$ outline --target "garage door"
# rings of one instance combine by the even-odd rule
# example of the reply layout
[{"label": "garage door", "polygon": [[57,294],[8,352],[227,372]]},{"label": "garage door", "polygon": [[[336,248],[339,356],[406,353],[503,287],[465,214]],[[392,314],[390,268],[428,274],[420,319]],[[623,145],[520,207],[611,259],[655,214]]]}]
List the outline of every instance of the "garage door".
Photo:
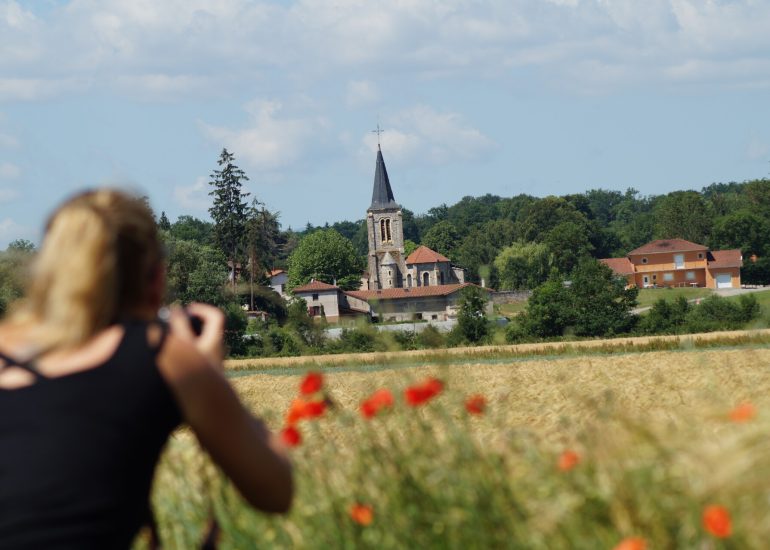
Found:
[{"label": "garage door", "polygon": [[728,272],[727,274],[716,274],[716,286],[718,289],[723,288],[732,288],[732,283],[731,276]]}]

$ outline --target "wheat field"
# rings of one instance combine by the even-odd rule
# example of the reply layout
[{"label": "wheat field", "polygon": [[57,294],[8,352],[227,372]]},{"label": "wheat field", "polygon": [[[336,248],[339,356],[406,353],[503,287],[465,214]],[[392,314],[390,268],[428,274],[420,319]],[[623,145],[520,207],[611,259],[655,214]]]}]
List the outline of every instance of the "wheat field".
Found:
[{"label": "wheat field", "polygon": [[[738,347],[544,357],[496,358],[492,355],[421,364],[372,360],[356,366],[327,357],[323,367],[324,391],[335,405],[323,417],[301,425],[303,444],[291,450],[296,467],[298,491],[293,511],[284,518],[267,518],[247,509],[227,483],[208,466],[189,437],[178,435],[170,446],[159,475],[154,498],[168,548],[182,548],[196,540],[211,505],[223,527],[223,548],[404,548],[614,548],[625,539],[641,538],[649,548],[763,548],[770,537],[770,443],[770,349],[763,344]],[[302,367],[260,365],[266,371],[232,377],[232,383],[248,406],[278,431],[284,426],[284,415],[306,370]],[[404,388],[432,376],[445,382],[444,391],[429,404],[412,408],[403,401]],[[378,388],[389,388],[397,398],[393,410],[370,421],[360,418],[359,403]],[[717,538],[704,527],[703,509],[716,503],[731,512],[729,537]],[[361,501],[372,507],[374,520],[365,527],[351,520],[349,507]],[[463,406],[467,396],[481,394],[488,402],[484,415],[469,415]],[[580,458],[573,470],[561,471],[556,466],[565,450]],[[751,404],[752,414],[736,423],[730,413],[741,404]]]}]

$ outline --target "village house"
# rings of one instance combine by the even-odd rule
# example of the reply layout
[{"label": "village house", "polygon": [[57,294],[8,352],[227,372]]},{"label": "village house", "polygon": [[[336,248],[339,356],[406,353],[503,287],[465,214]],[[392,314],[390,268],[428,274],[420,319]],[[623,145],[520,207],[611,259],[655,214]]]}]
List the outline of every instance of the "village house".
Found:
[{"label": "village house", "polygon": [[270,287],[283,298],[288,298],[285,289],[288,279],[288,273],[282,269],[274,269],[267,273],[267,276],[270,282]]},{"label": "village house", "polygon": [[599,260],[619,275],[626,278],[629,284],[640,288],[661,287],[702,287],[716,289],[741,288],[740,271],[743,260],[740,249],[711,251],[708,247],[678,238],[655,240],[631,251],[624,258],[611,258]]},{"label": "village house", "polygon": [[425,246],[420,246],[407,257],[405,255],[401,207],[395,202],[381,150],[378,146],[371,206],[367,209],[368,253],[368,270],[362,280],[361,289],[354,291],[344,291],[335,286],[315,281],[292,290],[293,294],[307,301],[309,313],[314,316],[322,315],[330,322],[367,313],[373,319],[385,321],[435,320],[442,321],[455,317],[461,289],[468,286],[463,269],[452,265],[449,259]]}]

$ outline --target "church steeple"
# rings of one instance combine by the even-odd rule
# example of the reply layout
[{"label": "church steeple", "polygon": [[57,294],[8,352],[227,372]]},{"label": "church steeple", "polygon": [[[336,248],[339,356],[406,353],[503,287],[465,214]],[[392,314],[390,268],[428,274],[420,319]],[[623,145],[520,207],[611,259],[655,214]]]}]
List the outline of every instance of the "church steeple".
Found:
[{"label": "church steeple", "polygon": [[378,143],[378,149],[376,163],[372,200],[369,210],[372,211],[387,209],[399,209],[400,207],[395,201],[392,189],[389,180],[381,150]]}]

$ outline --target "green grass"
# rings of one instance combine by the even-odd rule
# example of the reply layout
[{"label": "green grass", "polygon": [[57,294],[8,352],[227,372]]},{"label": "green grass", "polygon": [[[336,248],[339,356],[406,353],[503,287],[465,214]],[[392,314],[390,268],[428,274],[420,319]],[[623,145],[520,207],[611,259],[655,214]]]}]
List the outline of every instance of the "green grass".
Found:
[{"label": "green grass", "polygon": [[647,288],[639,291],[637,308],[653,306],[654,302],[662,298],[668,301],[672,301],[683,295],[686,299],[691,300],[708,296],[713,292],[711,289],[703,288],[663,288],[657,289]]}]

